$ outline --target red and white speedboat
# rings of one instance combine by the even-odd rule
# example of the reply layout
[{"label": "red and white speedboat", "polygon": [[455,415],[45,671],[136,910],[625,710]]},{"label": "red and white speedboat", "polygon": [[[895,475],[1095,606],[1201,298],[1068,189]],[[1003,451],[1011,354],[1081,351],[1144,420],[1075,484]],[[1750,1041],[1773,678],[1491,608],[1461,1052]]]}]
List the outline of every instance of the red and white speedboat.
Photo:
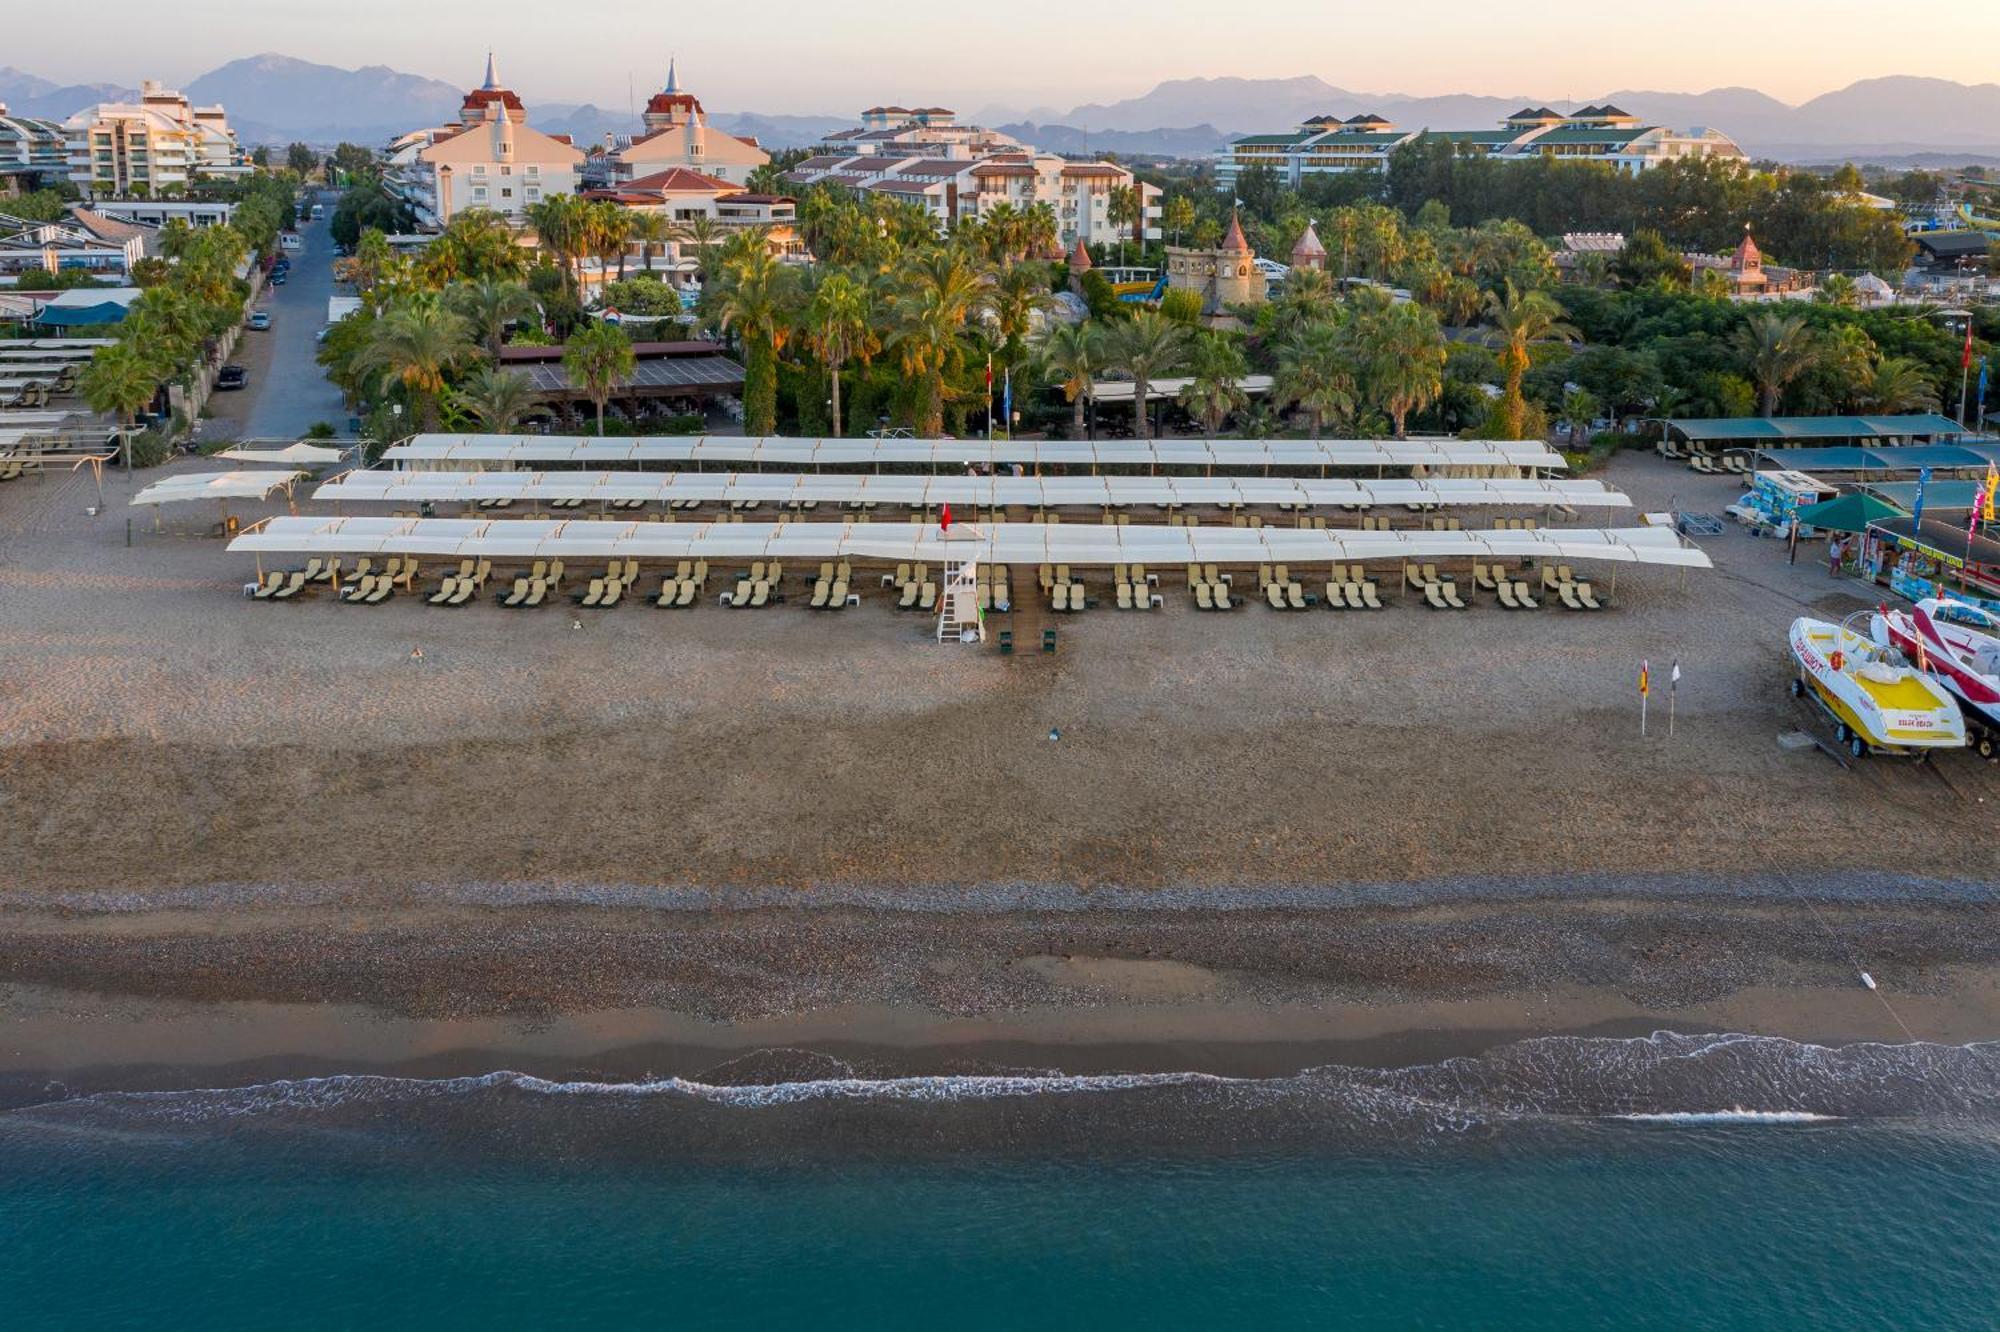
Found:
[{"label": "red and white speedboat", "polygon": [[1978,754],[1989,759],[2000,754],[2000,617],[1980,608],[1952,600],[1927,599],[1906,612],[1885,607],[1871,619],[1871,635],[1879,645],[1896,648],[1905,658],[1934,675],[1962,702]]}]

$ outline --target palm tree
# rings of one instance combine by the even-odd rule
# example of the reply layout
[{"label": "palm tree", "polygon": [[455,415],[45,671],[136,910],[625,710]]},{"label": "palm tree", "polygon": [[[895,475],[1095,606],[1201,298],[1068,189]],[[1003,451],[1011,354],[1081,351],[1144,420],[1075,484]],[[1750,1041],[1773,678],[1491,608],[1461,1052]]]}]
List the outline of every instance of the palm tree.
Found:
[{"label": "palm tree", "polygon": [[1406,419],[1412,411],[1422,411],[1442,393],[1446,349],[1443,334],[1435,315],[1425,306],[1407,302],[1361,318],[1355,327],[1366,372],[1367,395],[1390,415],[1395,439],[1404,439]]},{"label": "palm tree", "polygon": [[1323,322],[1301,326],[1278,348],[1275,393],[1281,403],[1295,407],[1309,416],[1313,438],[1323,437],[1326,419],[1350,417],[1355,409],[1354,382],[1349,351],[1342,327]]},{"label": "palm tree", "polygon": [[1508,439],[1520,439],[1526,426],[1526,404],[1521,388],[1526,373],[1532,366],[1532,346],[1550,340],[1571,340],[1581,336],[1562,319],[1562,307],[1548,294],[1537,289],[1522,291],[1508,278],[1502,294],[1488,294],[1486,308],[1494,326],[1487,338],[1496,347],[1504,381],[1500,409]]},{"label": "palm tree", "polygon": [[1819,360],[1820,350],[1815,334],[1802,317],[1768,313],[1755,316],[1737,329],[1731,343],[1759,394],[1759,415],[1768,418],[1776,414],[1784,389]]},{"label": "palm tree", "polygon": [[1037,347],[1036,363],[1041,374],[1051,382],[1059,384],[1073,409],[1072,439],[1082,439],[1087,435],[1086,412],[1091,403],[1096,376],[1103,367],[1099,350],[1101,340],[1094,325],[1086,321],[1078,324],[1054,323],[1046,329]]},{"label": "palm tree", "polygon": [[918,434],[929,439],[942,436],[944,405],[949,391],[945,378],[962,356],[960,334],[966,323],[981,316],[989,306],[992,282],[990,271],[956,248],[935,250],[911,262],[905,269],[903,285],[895,296],[893,345],[905,374],[921,384],[921,411]]},{"label": "palm tree", "polygon": [[1174,235],[1174,243],[1178,245],[1183,234],[1196,221],[1196,209],[1193,201],[1187,194],[1174,195],[1164,206],[1163,219]]},{"label": "palm tree", "polygon": [[539,397],[530,380],[524,375],[490,365],[480,368],[453,392],[453,401],[457,408],[473,418],[489,433],[505,434],[514,432],[523,418],[538,402]]},{"label": "palm tree", "polygon": [[1905,358],[1886,357],[1874,364],[1861,384],[1857,396],[1864,409],[1870,412],[1891,415],[1938,410],[1939,398],[1937,390],[1916,362]]},{"label": "palm tree", "polygon": [[1849,275],[1842,273],[1833,273],[1826,278],[1819,288],[1818,300],[1842,308],[1851,308],[1859,304],[1859,293],[1855,280]]},{"label": "palm tree", "polygon": [[979,221],[988,256],[993,262],[1004,267],[1013,263],[1016,255],[1023,249],[1023,215],[1012,203],[1004,200],[982,211]]},{"label": "palm tree", "polygon": [[708,281],[714,257],[714,248],[721,237],[720,223],[705,215],[699,215],[680,227],[680,233],[675,239],[679,244],[693,247],[696,261],[704,282]]},{"label": "palm tree", "polygon": [[634,210],[629,216],[630,238],[640,244],[643,269],[651,271],[653,254],[655,245],[664,246],[677,238],[681,230],[671,218],[659,212]]},{"label": "palm tree", "polygon": [[1003,344],[1000,355],[1003,364],[1011,367],[1022,361],[1024,341],[1037,317],[1054,309],[1055,301],[1048,288],[1045,270],[1025,265],[1016,265],[1002,271],[992,286],[990,312],[991,320]]},{"label": "palm tree", "polygon": [[1138,187],[1132,185],[1120,185],[1111,187],[1107,199],[1107,221],[1120,232],[1120,255],[1122,260],[1126,253],[1126,233],[1128,228],[1135,228],[1141,216]]},{"label": "palm tree", "polygon": [[1574,449],[1580,436],[1587,438],[1591,423],[1596,419],[1601,405],[1595,395],[1586,389],[1578,387],[1567,390],[1561,402],[1560,413],[1566,425],[1569,444]]},{"label": "palm tree", "polygon": [[134,341],[123,341],[102,349],[85,368],[78,380],[79,392],[93,412],[115,414],[124,428],[129,432],[137,415],[153,401],[163,377],[158,364]]},{"label": "palm tree", "polygon": [[605,199],[589,204],[588,230],[591,254],[598,259],[600,284],[607,280],[606,273],[613,259],[617,261],[619,282],[625,279],[628,248],[632,233],[632,212],[622,205]]},{"label": "palm tree", "polygon": [[1032,205],[1023,212],[1021,236],[1024,252],[1029,255],[1053,258],[1060,256],[1060,229],[1057,216],[1052,205],[1044,201]]},{"label": "palm tree", "polygon": [[1149,439],[1148,411],[1151,382],[1178,369],[1187,355],[1189,330],[1154,310],[1142,310],[1109,331],[1105,338],[1103,354],[1107,368],[1121,370],[1131,375],[1134,385],[1134,413],[1135,439]]},{"label": "palm tree", "polygon": [[1338,299],[1331,277],[1316,269],[1298,268],[1288,274],[1275,297],[1270,302],[1272,332],[1280,341],[1305,324],[1335,321],[1338,317]]},{"label": "palm tree", "polygon": [[574,195],[558,194],[526,206],[525,216],[535,231],[540,245],[557,260],[565,275],[571,294],[580,298],[580,273],[578,264],[588,245],[588,206]]},{"label": "palm tree", "polygon": [[617,325],[593,320],[588,326],[573,334],[566,344],[561,363],[572,384],[581,387],[596,409],[597,435],[603,436],[606,406],[613,391],[620,382],[630,377],[636,367],[636,356],[629,340]]},{"label": "palm tree", "polygon": [[371,341],[357,359],[359,367],[375,375],[382,388],[400,385],[412,404],[414,416],[424,431],[436,430],[439,398],[445,390],[449,373],[479,356],[470,325],[461,316],[443,307],[435,298],[407,300],[389,308],[377,321]]},{"label": "palm tree", "polygon": [[541,308],[528,288],[518,283],[486,277],[473,282],[448,287],[446,298],[451,308],[466,319],[485,344],[489,356],[495,363],[499,361],[507,327],[512,322],[533,314]]},{"label": "palm tree", "polygon": [[1227,335],[1212,331],[1195,335],[1188,358],[1189,382],[1178,394],[1178,402],[1202,423],[1206,437],[1213,440],[1230,414],[1243,408],[1249,400],[1241,384],[1248,371],[1248,363],[1242,352]]},{"label": "palm tree", "polygon": [[518,243],[512,225],[500,214],[487,208],[473,208],[454,215],[450,222],[424,251],[424,268],[439,283],[467,280],[524,278],[529,259]]},{"label": "palm tree", "polygon": [[880,338],[875,325],[874,293],[869,286],[845,273],[836,271],[827,273],[818,283],[808,307],[806,339],[829,373],[832,393],[832,432],[837,438],[843,434],[841,395],[841,372],[851,358],[867,363],[881,348]]},{"label": "palm tree", "polygon": [[737,247],[718,272],[713,306],[724,330],[734,331],[743,343],[745,368],[744,415],[746,433],[755,437],[776,433],[777,358],[794,324],[790,312],[790,270],[785,269],[763,244]]}]

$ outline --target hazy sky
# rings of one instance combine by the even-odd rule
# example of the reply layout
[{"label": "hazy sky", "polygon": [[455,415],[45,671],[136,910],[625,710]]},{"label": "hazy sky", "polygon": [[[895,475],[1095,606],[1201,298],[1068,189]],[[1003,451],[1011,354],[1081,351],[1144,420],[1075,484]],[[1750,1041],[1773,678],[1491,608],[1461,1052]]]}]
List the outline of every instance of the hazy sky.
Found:
[{"label": "hazy sky", "polygon": [[1973,82],[1993,80],[2000,46],[2000,0],[1933,0],[1916,32],[1876,0],[1661,0],[1657,3],[1509,4],[1488,0],[1412,0],[1358,5],[1312,0],[1156,0],[1083,6],[1072,0],[1009,0],[995,5],[934,0],[767,0],[763,3],[684,4],[655,0],[292,0],[90,0],[88,34],[63,23],[9,26],[0,61],[58,81],[132,83],[149,74],[180,83],[232,58],[270,50],[342,66],[381,64],[462,84],[475,81],[489,43],[498,49],[506,81],[530,100],[622,105],[631,78],[641,97],[661,80],[669,52],[679,54],[685,82],[714,109],[849,113],[878,100],[1057,109],[1139,95],[1165,78],[1317,75],[1351,91],[1589,97],[1621,88],[1694,92],[1727,85],[1754,86],[1793,103],[1871,75],[1922,74]]}]

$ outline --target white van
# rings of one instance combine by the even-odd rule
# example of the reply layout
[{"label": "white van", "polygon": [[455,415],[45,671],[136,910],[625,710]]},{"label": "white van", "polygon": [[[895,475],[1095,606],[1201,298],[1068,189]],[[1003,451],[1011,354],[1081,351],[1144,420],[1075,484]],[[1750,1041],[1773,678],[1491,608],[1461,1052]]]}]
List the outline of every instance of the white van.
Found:
[{"label": "white van", "polygon": [[321,219],[324,215],[324,205],[316,203],[311,206],[310,213],[311,219],[316,221]]}]

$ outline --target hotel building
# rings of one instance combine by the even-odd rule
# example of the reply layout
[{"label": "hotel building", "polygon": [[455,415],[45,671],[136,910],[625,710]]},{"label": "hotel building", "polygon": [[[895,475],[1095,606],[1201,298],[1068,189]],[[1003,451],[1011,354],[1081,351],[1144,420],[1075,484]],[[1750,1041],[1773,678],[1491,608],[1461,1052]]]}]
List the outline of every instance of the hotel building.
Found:
[{"label": "hotel building", "polygon": [[[1039,204],[1047,204],[1057,219],[1060,246],[1068,251],[1080,240],[1093,244],[1162,237],[1160,189],[1139,181],[1129,170],[1110,162],[1081,162],[1038,151],[1007,136],[976,126],[960,126],[953,112],[942,108],[875,107],[864,113],[861,127],[832,134],[821,144],[821,153],[794,166],[786,177],[801,186],[820,184],[895,197],[917,204],[936,219],[940,229],[975,219],[1003,202],[1023,211]],[[1118,188],[1136,189],[1141,208],[1134,222],[1114,224],[1111,217],[1111,195]]]},{"label": "hotel building", "polygon": [[183,194],[196,180],[246,178],[253,170],[220,106],[194,107],[184,94],[147,80],[137,104],[103,103],[70,116],[64,125],[69,181],[89,198],[155,198]]},{"label": "hotel building", "polygon": [[10,186],[26,189],[36,188],[39,184],[65,178],[69,170],[67,141],[62,125],[51,120],[11,115],[4,103],[0,103],[0,193]]},{"label": "hotel building", "polygon": [[1344,121],[1330,116],[1315,117],[1288,134],[1256,135],[1240,139],[1217,152],[1217,186],[1231,191],[1240,172],[1256,165],[1272,169],[1282,183],[1295,188],[1309,175],[1385,170],[1392,153],[1403,145],[1427,139],[1449,142],[1459,154],[1517,161],[1541,158],[1602,163],[1627,174],[1636,174],[1667,162],[1687,158],[1746,159],[1735,142],[1716,130],[1699,128],[1683,132],[1645,124],[1617,107],[1604,104],[1564,115],[1548,108],[1523,108],[1493,130],[1442,130],[1402,128],[1377,115],[1356,115]]},{"label": "hotel building", "polygon": [[711,127],[700,100],[679,89],[676,66],[671,62],[665,88],[651,97],[642,115],[643,132],[627,141],[614,141],[600,163],[592,163],[593,184],[614,187],[680,168],[743,188],[753,172],[770,162],[770,156],[755,140],[732,135]]},{"label": "hotel building", "polygon": [[389,146],[386,176],[392,189],[414,210],[422,230],[441,230],[457,213],[469,209],[488,209],[518,223],[529,206],[554,195],[577,193],[584,155],[565,135],[549,135],[529,127],[519,96],[501,85],[490,53],[484,83],[466,95],[457,123],[402,135]]}]

